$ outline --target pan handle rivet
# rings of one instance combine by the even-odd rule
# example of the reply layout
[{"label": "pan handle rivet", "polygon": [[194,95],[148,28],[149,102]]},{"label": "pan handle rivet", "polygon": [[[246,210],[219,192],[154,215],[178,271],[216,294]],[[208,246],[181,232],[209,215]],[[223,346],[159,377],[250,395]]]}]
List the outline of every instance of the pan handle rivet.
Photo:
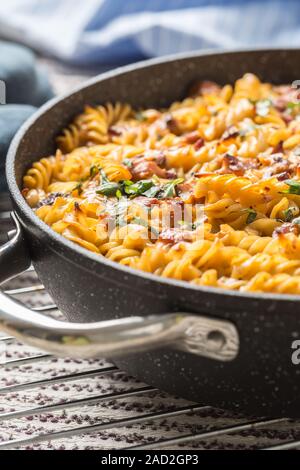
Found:
[{"label": "pan handle rivet", "polygon": [[217,351],[222,349],[226,343],[226,338],[224,334],[219,330],[213,330],[209,331],[206,337],[209,349]]}]

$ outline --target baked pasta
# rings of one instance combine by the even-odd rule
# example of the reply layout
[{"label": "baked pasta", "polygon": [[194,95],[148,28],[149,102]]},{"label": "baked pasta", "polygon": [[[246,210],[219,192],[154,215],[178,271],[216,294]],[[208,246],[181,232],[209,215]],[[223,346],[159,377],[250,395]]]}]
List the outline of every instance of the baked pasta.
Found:
[{"label": "baked pasta", "polygon": [[168,109],[134,109],[128,104],[117,103],[86,107],[62,133],[57,139],[57,150],[55,155],[45,157],[33,164],[24,177],[23,195],[38,216],[55,231],[75,243],[99,255],[132,268],[200,285],[243,291],[300,294],[300,117],[297,89],[287,85],[277,86],[262,82],[254,74],[246,74],[232,85],[221,86],[209,81],[195,84],[185,100],[172,103]]}]

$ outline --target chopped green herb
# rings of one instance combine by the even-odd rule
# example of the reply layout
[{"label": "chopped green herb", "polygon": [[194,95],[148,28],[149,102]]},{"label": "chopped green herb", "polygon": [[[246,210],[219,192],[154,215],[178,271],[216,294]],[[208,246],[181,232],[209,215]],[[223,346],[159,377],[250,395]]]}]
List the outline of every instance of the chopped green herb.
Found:
[{"label": "chopped green herb", "polygon": [[118,196],[116,197],[122,196],[121,187],[120,183],[110,181],[107,176],[105,172],[102,170],[100,170],[101,178],[101,185],[97,188],[96,193],[105,195],[106,196]]},{"label": "chopped green herb", "polygon": [[155,198],[158,194],[159,193],[161,188],[159,186],[155,186],[155,185],[143,193],[143,195],[149,198]]},{"label": "chopped green herb", "polygon": [[160,185],[160,180],[159,178],[155,173],[152,177],[152,181],[155,183],[153,184]]},{"label": "chopped green herb", "polygon": [[97,194],[102,194],[106,196],[115,196],[120,189],[120,185],[118,183],[112,182],[104,182],[106,183],[101,184],[96,191]]},{"label": "chopped green herb", "polygon": [[291,222],[293,219],[298,213],[299,212],[297,208],[295,207],[289,207],[289,208],[283,211],[284,217],[284,221],[287,222]]},{"label": "chopped green herb", "polygon": [[176,186],[184,181],[184,179],[182,178],[178,178],[168,183],[163,186],[162,191],[160,194],[160,198],[168,198],[176,196]]},{"label": "chopped green herb", "polygon": [[81,181],[79,181],[77,185],[74,187],[72,191],[73,191],[77,190],[79,195],[82,193],[82,186],[83,182]]},{"label": "chopped green herb", "polygon": [[92,165],[90,168],[90,178],[92,178],[97,174],[99,173],[100,169],[97,165]]},{"label": "chopped green herb", "polygon": [[255,221],[257,216],[257,212],[255,210],[251,209],[247,209],[247,213],[248,213],[246,221],[246,224],[250,224]]},{"label": "chopped green herb", "polygon": [[154,186],[154,184],[152,180],[142,180],[135,183],[133,183],[127,180],[123,182],[125,195],[126,194],[130,196],[135,196],[142,195],[147,191]]},{"label": "chopped green herb", "polygon": [[139,196],[144,196],[149,198],[156,197],[162,199],[176,196],[176,186],[185,180],[182,178],[178,178],[162,186],[154,179],[149,180],[141,180],[137,182],[133,182],[130,180],[124,180],[117,183],[109,181],[103,170],[100,170],[101,176],[101,183],[96,192],[99,194],[103,194],[106,196],[115,196],[120,199],[123,195],[132,198]]},{"label": "chopped green herb", "polygon": [[121,199],[122,197],[122,193],[120,189],[119,188],[116,192],[116,195],[118,199]]},{"label": "chopped green herb", "polygon": [[300,195],[300,181],[290,180],[286,180],[283,182],[289,186],[288,190],[283,191],[283,193],[294,194]]},{"label": "chopped green herb", "polygon": [[202,223],[201,221],[195,222],[187,222],[183,220],[179,220],[181,221],[178,221],[178,225],[180,225],[181,229],[191,230],[192,231],[196,230],[197,227]]},{"label": "chopped green herb", "polygon": [[137,112],[135,115],[135,119],[141,122],[146,121],[147,119],[145,115],[141,112]]},{"label": "chopped green herb", "polygon": [[123,180],[122,182],[123,186],[130,186],[134,184],[134,182],[130,180]]},{"label": "chopped green herb", "polygon": [[122,162],[126,167],[131,168],[132,166],[132,160],[127,158],[125,158]]},{"label": "chopped green herb", "polygon": [[101,176],[101,180],[102,184],[105,183],[110,183],[110,182],[105,172],[103,172],[105,171],[101,169],[100,172]]},{"label": "chopped green herb", "polygon": [[297,107],[299,110],[299,102],[288,102],[286,106],[288,110],[292,112],[292,111],[296,110]]},{"label": "chopped green herb", "polygon": [[260,100],[256,101],[255,106],[256,112],[258,116],[264,117],[268,115],[270,108],[270,107],[272,104],[272,102],[268,99],[262,99],[264,100]]},{"label": "chopped green herb", "polygon": [[284,221],[287,222],[291,222],[293,218],[293,212],[291,208],[289,208],[283,211],[284,217]]},{"label": "chopped green herb", "polygon": [[192,230],[196,230],[198,227],[203,226],[204,221],[202,217],[202,220],[200,217],[200,219],[192,223],[192,227],[191,225]]},{"label": "chopped green herb", "polygon": [[127,224],[128,204],[128,203],[127,199],[123,198],[121,199],[120,199],[109,208],[109,214],[115,221],[115,226],[117,227],[121,227]]}]

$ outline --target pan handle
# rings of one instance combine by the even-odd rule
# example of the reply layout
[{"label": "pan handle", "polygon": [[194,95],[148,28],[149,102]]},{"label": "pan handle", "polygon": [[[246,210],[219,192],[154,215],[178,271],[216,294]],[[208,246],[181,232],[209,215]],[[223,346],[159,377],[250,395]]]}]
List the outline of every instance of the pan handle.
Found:
[{"label": "pan handle", "polygon": [[[0,291],[0,328],[9,334],[14,336],[22,341],[40,349],[61,357],[63,356],[85,358],[122,356],[124,354],[136,353],[167,346],[197,355],[221,361],[231,361],[237,356],[239,348],[239,337],[236,327],[231,323],[227,321],[184,312],[162,314],[144,317],[137,316],[114,320],[90,323],[86,324],[62,322],[40,314],[26,307]],[[17,217],[13,214],[16,230],[13,236],[4,246],[0,247],[0,283],[28,268],[30,259],[25,246],[22,230]]]}]

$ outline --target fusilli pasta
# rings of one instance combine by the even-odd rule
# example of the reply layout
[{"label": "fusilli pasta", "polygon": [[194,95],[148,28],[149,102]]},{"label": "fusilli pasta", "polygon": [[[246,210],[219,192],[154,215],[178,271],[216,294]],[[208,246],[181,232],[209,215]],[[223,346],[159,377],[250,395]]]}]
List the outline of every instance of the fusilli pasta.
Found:
[{"label": "fusilli pasta", "polygon": [[300,294],[300,108],[297,90],[287,85],[277,86],[262,82],[254,74],[246,74],[233,85],[228,84],[222,87],[212,82],[197,83],[183,101],[174,103],[167,109],[150,109],[134,110],[130,105],[120,103],[86,107],[62,133],[57,139],[58,150],[55,155],[44,157],[33,164],[24,177],[23,195],[39,217],[56,232],[85,248],[118,263],[161,276],[187,281],[200,286],[210,286],[247,292],[265,292]]}]

